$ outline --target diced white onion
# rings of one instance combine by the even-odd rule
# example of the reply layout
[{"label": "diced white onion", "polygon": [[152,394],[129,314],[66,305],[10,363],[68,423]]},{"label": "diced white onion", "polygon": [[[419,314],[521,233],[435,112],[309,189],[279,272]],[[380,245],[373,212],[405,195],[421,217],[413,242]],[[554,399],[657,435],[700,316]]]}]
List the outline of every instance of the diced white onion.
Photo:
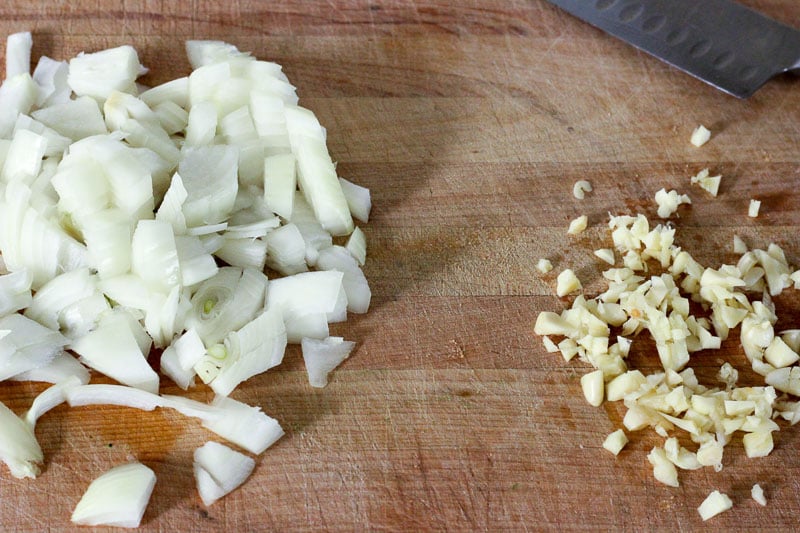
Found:
[{"label": "diced white onion", "polygon": [[156,483],[155,473],[149,468],[139,462],[132,462],[111,469],[93,480],[76,506],[71,517],[72,522],[80,525],[97,526],[101,525],[128,528],[138,528]]}]

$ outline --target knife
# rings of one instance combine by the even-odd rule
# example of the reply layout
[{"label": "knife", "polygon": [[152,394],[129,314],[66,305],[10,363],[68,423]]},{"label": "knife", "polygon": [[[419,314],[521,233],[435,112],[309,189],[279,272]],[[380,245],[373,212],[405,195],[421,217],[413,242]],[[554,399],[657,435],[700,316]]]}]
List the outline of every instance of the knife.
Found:
[{"label": "knife", "polygon": [[747,98],[774,76],[781,73],[800,70],[800,31],[772,19],[730,0],[547,0],[552,4],[622,40],[736,97]]}]

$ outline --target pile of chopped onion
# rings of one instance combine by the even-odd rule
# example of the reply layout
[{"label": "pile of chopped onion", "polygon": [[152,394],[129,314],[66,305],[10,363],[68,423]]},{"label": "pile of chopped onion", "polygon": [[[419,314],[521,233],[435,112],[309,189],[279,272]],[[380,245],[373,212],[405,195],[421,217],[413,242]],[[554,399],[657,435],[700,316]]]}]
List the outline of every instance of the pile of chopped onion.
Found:
[{"label": "pile of chopped onion", "polygon": [[[221,41],[187,41],[192,73],[149,89],[136,83],[145,70],[130,45],[79,55],[67,62],[42,57],[30,74],[31,34],[10,35],[6,51],[6,79],[0,88],[0,251],[5,265],[0,280],[0,378],[52,382],[22,418],[0,403],[0,458],[15,477],[36,477],[43,455],[33,432],[37,419],[56,406],[120,405],[141,409],[169,408],[201,420],[205,428],[256,456],[284,435],[279,423],[259,410],[228,397],[241,383],[282,363],[287,343],[301,344],[311,386],[325,386],[329,372],[348,356],[355,344],[330,335],[329,324],[369,309],[371,293],[362,269],[366,259],[366,235],[353,221],[367,222],[371,205],[369,190],[339,177],[326,145],[326,131],[311,111],[299,106],[295,90],[277,64],[256,59]],[[72,516],[76,523],[135,527],[141,519],[156,478],[148,467],[135,463],[118,467],[94,481]],[[255,466],[253,458],[212,441],[195,452],[195,471],[200,497],[207,506],[243,483]],[[217,395],[211,404],[159,394],[163,375],[185,390],[208,386]],[[161,349],[160,374],[146,359],[153,348]],[[115,380],[119,385],[88,384],[97,372]]]},{"label": "pile of chopped onion", "polygon": [[[628,441],[626,433],[652,428],[665,442],[651,450],[647,457],[657,481],[673,487],[679,486],[679,471],[710,467],[721,471],[725,446],[740,433],[747,458],[766,457],[773,449],[773,432],[779,431],[778,418],[795,425],[800,418],[800,329],[774,331],[777,317],[772,298],[789,288],[800,289],[800,271],[790,266],[781,247],[773,243],[765,249],[749,249],[738,236],[734,238],[734,251],[741,255],[737,264],[724,264],[714,268],[703,265],[675,243],[676,228],[671,225],[652,225],[643,214],[611,216],[608,225],[618,261],[610,248],[594,253],[613,266],[602,273],[607,289],[592,300],[579,293],[562,313],[541,312],[533,330],[542,337],[546,351],[561,354],[567,362],[576,357],[594,368],[579,380],[586,400],[592,407],[620,400],[626,408],[622,426],[607,437],[602,446],[617,456]],[[754,372],[764,377],[764,386],[737,386],[738,372],[727,362],[720,367],[717,386],[701,385],[689,364],[693,353],[718,349],[737,327],[740,345]],[[628,356],[639,334],[648,334],[653,339],[662,369],[649,375],[630,367]],[[581,282],[570,268],[564,268],[557,278],[556,294],[561,297],[582,289]],[[659,190],[659,217],[669,216],[680,203],[691,203],[688,196]],[[730,500],[716,493],[699,509],[704,520],[730,507]],[[691,450],[679,445],[678,436],[693,441]]]}]

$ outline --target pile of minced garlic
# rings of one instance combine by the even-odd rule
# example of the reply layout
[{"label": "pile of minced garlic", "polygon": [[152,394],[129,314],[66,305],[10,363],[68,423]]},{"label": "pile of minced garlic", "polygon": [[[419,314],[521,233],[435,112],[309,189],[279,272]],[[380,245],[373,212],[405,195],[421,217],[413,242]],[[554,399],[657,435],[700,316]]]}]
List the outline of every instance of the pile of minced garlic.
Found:
[{"label": "pile of minced garlic", "polygon": [[[800,402],[789,399],[800,394],[800,329],[774,331],[777,318],[772,298],[788,287],[800,288],[800,271],[790,267],[780,246],[771,243],[767,249],[748,250],[739,236],[734,238],[734,251],[741,256],[737,264],[709,267],[701,264],[688,252],[675,244],[676,228],[667,224],[653,224],[642,214],[610,216],[608,225],[616,254],[608,248],[594,252],[598,257],[611,259],[612,267],[602,273],[607,289],[592,299],[578,293],[570,308],[560,313],[540,312],[533,331],[542,337],[547,352],[560,352],[567,362],[576,357],[594,368],[580,379],[585,399],[593,406],[621,400],[626,408],[622,426],[607,437],[602,446],[617,455],[629,440],[626,434],[650,427],[665,440],[662,446],[654,447],[647,457],[657,480],[669,486],[679,487],[678,469],[691,470],[706,467],[722,470],[724,446],[739,433],[748,458],[767,456],[773,449],[773,432],[780,430],[775,420],[781,418],[794,424],[800,421]],[[717,350],[738,326],[741,346],[754,371],[764,377],[765,386],[737,387],[738,371],[727,362],[718,370],[719,388],[700,385],[692,368],[687,366],[693,353],[703,350]],[[627,358],[636,337],[646,331],[655,342],[662,370],[651,375],[630,367]],[[582,284],[571,269],[562,269],[557,278],[556,294],[563,297],[582,290]],[[724,511],[731,505],[723,497],[711,497],[701,514],[704,519],[714,515],[707,506]],[[675,434],[682,429],[695,445],[689,448],[681,446]],[[652,267],[662,273],[655,275],[647,274]]]}]

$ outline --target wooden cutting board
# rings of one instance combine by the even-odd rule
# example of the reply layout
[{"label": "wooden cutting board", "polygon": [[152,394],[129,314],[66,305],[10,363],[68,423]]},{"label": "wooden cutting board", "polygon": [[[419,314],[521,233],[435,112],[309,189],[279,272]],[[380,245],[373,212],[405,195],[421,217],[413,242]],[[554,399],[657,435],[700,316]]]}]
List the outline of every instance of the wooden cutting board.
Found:
[{"label": "wooden cutting board", "polygon": [[[334,329],[359,346],[323,391],[309,388],[298,349],[289,349],[284,365],[239,387],[233,397],[260,406],[284,426],[287,435],[260,457],[253,477],[240,489],[207,510],[194,492],[191,452],[213,435],[170,411],[145,413],[121,408],[57,408],[36,427],[47,461],[40,479],[19,481],[0,468],[0,531],[70,530],[69,514],[90,481],[109,467],[134,457],[153,468],[159,479],[143,521],[143,531],[500,530],[587,529],[642,531],[704,528],[695,509],[714,488],[731,495],[735,508],[705,525],[712,529],[797,527],[800,430],[783,426],[770,457],[748,461],[738,436],[726,450],[724,470],[683,472],[679,489],[656,483],[645,455],[662,440],[648,431],[635,435],[617,459],[600,447],[605,435],[621,425],[621,406],[589,407],[580,395],[579,379],[587,367],[546,352],[532,330],[537,313],[569,305],[554,296],[555,272],[572,265],[590,295],[599,292],[601,265],[591,251],[611,244],[605,228],[608,213],[655,213],[653,194],[662,187],[690,194],[693,203],[675,218],[679,244],[708,266],[735,261],[731,238],[737,234],[753,247],[779,242],[791,263],[800,265],[800,127],[800,81],[787,76],[773,81],[746,102],[729,97],[577,21],[540,0],[451,2],[431,0],[231,1],[104,0],[61,2],[4,1],[0,7],[0,34],[32,29],[35,53],[61,59],[110,46],[132,43],[150,72],[143,82],[154,84],[189,73],[182,42],[191,38],[221,39],[284,65],[304,104],[316,112],[329,132],[329,145],[341,175],[372,190],[374,208],[368,225],[369,255],[366,271],[374,293],[370,312]],[[727,359],[742,368],[743,380],[757,384],[735,343],[726,343],[720,352],[696,356],[697,373],[712,385],[714,369]],[[800,10],[793,0],[747,0],[747,4],[797,27]],[[21,413],[42,385],[1,383],[0,400]],[[689,177],[705,166],[724,177],[716,199],[689,185]],[[778,300],[782,327],[800,327],[800,298],[792,290]],[[692,129],[702,122],[714,132],[711,141],[699,150],[688,143]],[[658,363],[651,345],[643,343],[632,356],[638,365],[653,370]],[[565,235],[569,221],[582,213],[589,216],[590,228],[578,237]],[[589,179],[595,190],[580,202],[571,195],[577,179]],[[758,481],[770,501],[764,509],[750,499],[750,487]],[[550,257],[557,271],[543,276],[533,267],[540,257]],[[761,216],[747,218],[749,198],[762,200]],[[191,397],[207,401],[212,395],[200,388]]]}]

